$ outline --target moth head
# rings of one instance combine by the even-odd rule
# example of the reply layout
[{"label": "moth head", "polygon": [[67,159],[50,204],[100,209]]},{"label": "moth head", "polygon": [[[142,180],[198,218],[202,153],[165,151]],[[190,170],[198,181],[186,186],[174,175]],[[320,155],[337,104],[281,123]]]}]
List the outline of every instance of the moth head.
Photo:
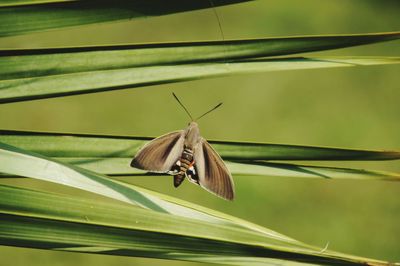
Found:
[{"label": "moth head", "polygon": [[198,126],[197,122],[193,121],[192,121],[188,123],[188,126],[187,130],[199,130],[198,127]]}]

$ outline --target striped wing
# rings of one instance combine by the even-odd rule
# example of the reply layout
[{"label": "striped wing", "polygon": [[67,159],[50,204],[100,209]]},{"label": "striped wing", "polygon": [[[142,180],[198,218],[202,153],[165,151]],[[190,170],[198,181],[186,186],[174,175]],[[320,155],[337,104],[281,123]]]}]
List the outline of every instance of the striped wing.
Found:
[{"label": "striped wing", "polygon": [[214,194],[228,200],[233,200],[234,196],[234,185],[232,177],[230,173],[222,159],[214,149],[210,145],[203,137],[194,153],[194,157],[195,165],[197,172],[198,181],[199,185]]},{"label": "striped wing", "polygon": [[183,151],[184,147],[184,131],[182,130],[180,131],[172,132],[161,136],[149,142],[140,149],[131,162],[131,166],[137,168],[154,172],[168,172],[180,157]]}]

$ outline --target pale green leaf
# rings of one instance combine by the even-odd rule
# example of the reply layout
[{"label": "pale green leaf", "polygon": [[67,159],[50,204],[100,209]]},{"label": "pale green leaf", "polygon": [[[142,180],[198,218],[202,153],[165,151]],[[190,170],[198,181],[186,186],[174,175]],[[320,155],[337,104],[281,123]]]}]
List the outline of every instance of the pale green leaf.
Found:
[{"label": "pale green leaf", "polygon": [[80,252],[181,260],[209,262],[224,264],[274,265],[278,262],[291,262],[326,265],[385,265],[385,262],[347,255],[324,250],[305,248],[300,248],[294,245],[272,241],[263,235],[237,228],[214,224],[189,218],[185,218],[119,204],[104,203],[100,204],[92,200],[85,200],[22,189],[4,186],[0,186],[0,214],[2,222],[0,226],[0,244],[7,245]]},{"label": "pale green leaf", "polygon": [[103,175],[75,166],[64,163],[24,150],[0,142],[0,173],[28,177],[60,184],[76,188],[94,193],[127,203],[141,206],[156,211],[163,213],[168,213],[184,217],[188,217],[220,224],[220,223],[235,227],[242,226],[253,231],[255,230],[271,238],[297,245],[304,245],[304,244],[272,231],[247,222],[243,223],[238,223],[239,220],[226,214],[220,214],[217,212],[208,213],[210,212],[199,211],[196,205],[187,203],[176,203],[183,202],[170,197],[164,198],[158,194],[138,187],[113,180]]}]

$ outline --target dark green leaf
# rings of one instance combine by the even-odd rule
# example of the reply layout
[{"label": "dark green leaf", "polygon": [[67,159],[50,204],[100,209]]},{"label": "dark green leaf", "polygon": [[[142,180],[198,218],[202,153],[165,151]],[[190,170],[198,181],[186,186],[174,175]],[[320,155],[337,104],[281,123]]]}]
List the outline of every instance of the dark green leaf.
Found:
[{"label": "dark green leaf", "polygon": [[53,48],[40,49],[16,50],[8,49],[0,50],[0,79],[2,80],[56,75],[107,70],[126,69],[131,69],[136,67],[185,64],[202,63],[231,62],[231,60],[245,59],[294,54],[340,48],[393,40],[400,38],[400,32],[380,33],[346,35],[306,36],[224,41],[149,44],[87,47]]},{"label": "dark green leaf", "polygon": [[[0,130],[0,142],[19,147],[23,149],[42,154],[49,157],[60,158],[80,158],[89,160],[118,158],[129,159],[135,155],[139,148],[153,138],[145,137],[111,136],[97,135],[48,133]],[[306,146],[279,144],[258,143],[219,141],[213,141],[209,141],[218,152],[224,159],[240,161],[259,160],[389,160],[400,159],[400,152],[394,151],[383,151],[350,149]]]},{"label": "dark green leaf", "polygon": [[[193,10],[203,9],[212,7],[211,2],[202,0],[170,0],[166,2],[162,0],[116,0],[112,1],[102,0],[92,1],[78,0],[74,1],[50,0],[8,0],[0,2],[0,37],[16,35],[32,32],[96,23],[139,18],[164,15]],[[214,6],[220,6],[249,1],[250,0],[213,0]]]},{"label": "dark green leaf", "polygon": [[259,59],[248,59],[260,57],[290,54],[313,51],[318,51],[396,39],[400,37],[400,33],[382,33],[380,34],[349,35],[300,37],[210,42],[162,44],[70,48],[29,50],[6,50],[0,51],[0,95],[0,103],[12,102],[36,99],[120,89],[206,78],[234,74],[273,71],[334,67],[342,67],[399,63],[399,57],[338,57]]}]

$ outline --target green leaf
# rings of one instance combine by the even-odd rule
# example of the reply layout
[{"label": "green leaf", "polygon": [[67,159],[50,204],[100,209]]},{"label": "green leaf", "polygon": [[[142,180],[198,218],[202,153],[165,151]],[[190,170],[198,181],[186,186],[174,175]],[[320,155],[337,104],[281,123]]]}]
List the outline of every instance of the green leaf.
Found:
[{"label": "green leaf", "polygon": [[[139,148],[152,138],[146,137],[110,136],[103,135],[71,134],[18,131],[0,130],[0,142],[15,146],[50,157],[58,158],[95,159],[109,159],[114,158],[131,159],[135,155]],[[218,141],[208,140],[221,156],[223,159],[239,161],[260,160],[336,160],[391,160],[400,159],[400,152],[396,151],[383,151],[352,149],[307,146],[280,144],[242,142]]]},{"label": "green leaf", "polygon": [[[398,152],[345,149],[320,147],[274,144],[210,141],[215,148],[226,161],[228,167],[233,175],[252,175],[282,177],[320,178],[349,179],[363,179],[400,181],[400,174],[394,173],[348,168],[329,167],[267,162],[261,160],[387,160],[400,159],[400,153]],[[146,171],[133,168],[128,165],[140,147],[146,143],[151,138],[135,137],[109,136],[28,132],[0,130],[0,142],[19,147],[34,152],[99,173],[118,176],[127,175],[145,175]]]},{"label": "green leaf", "polygon": [[[315,178],[338,179],[374,180],[400,181],[400,174],[388,172],[361,169],[324,166],[318,166],[290,163],[279,163],[258,161],[238,162],[225,161],[230,172],[235,176],[260,176],[279,177],[302,178]],[[68,158],[59,158],[60,161],[81,167],[82,168],[111,176],[133,176],[158,175],[154,173],[149,173],[145,171],[130,167],[129,164],[132,158]],[[14,178],[18,176],[2,175],[0,172],[0,177],[7,178]]]},{"label": "green leaf", "polygon": [[0,215],[2,222],[0,226],[0,243],[6,245],[81,252],[180,260],[213,262],[223,264],[260,264],[267,265],[285,261],[301,262],[313,264],[358,265],[384,265],[385,262],[372,260],[333,252],[307,248],[300,248],[296,246],[271,240],[264,235],[237,228],[161,213],[121,204],[101,203],[91,200],[85,200],[24,189],[4,186],[0,186]]},{"label": "green leaf", "polygon": [[304,244],[257,225],[247,222],[241,220],[231,216],[213,211],[209,211],[205,208],[160,194],[132,185],[127,184],[110,179],[106,176],[52,159],[2,143],[0,141],[0,173],[29,177],[60,184],[76,188],[94,193],[127,203],[141,206],[156,211],[163,213],[168,213],[184,217],[197,218],[195,219],[236,227],[245,227],[246,230],[256,231],[266,235],[271,238],[297,245],[304,246]]},{"label": "green leaf", "polygon": [[342,67],[359,66],[400,63],[400,58],[364,58],[288,58],[284,59],[240,62],[228,63],[192,64],[169,66],[162,66],[131,68],[118,70],[112,70],[89,72],[85,72],[63,75],[56,75],[34,78],[29,78],[0,81],[0,103],[6,103],[63,96],[90,93],[168,83],[184,81],[228,75],[259,72],[337,67]]},{"label": "green leaf", "polygon": [[47,4],[61,2],[66,2],[79,1],[77,0],[2,0],[0,4],[0,7],[23,6],[24,5],[45,4],[46,2]]},{"label": "green leaf", "polygon": [[[91,1],[79,0],[75,1],[61,0],[3,0],[0,4],[0,37],[5,36],[9,36],[52,29],[96,23],[141,18],[151,16],[157,16],[213,7],[209,1],[195,0],[190,1],[182,0],[169,0],[167,4],[161,0],[137,0]],[[214,6],[221,6],[250,1],[248,0],[213,0]]]},{"label": "green leaf", "polygon": [[[360,169],[335,167],[318,166],[290,163],[279,163],[259,161],[237,162],[225,161],[228,168],[233,175],[243,175],[247,176],[251,175],[260,176],[285,177],[302,178],[315,178],[338,179],[380,180],[393,181],[400,181],[400,174],[381,171],[376,171]],[[153,173],[147,173],[145,171],[129,167],[130,158],[60,158],[60,160],[86,169],[104,174],[115,176],[142,176],[147,174],[152,175],[156,175]]]},{"label": "green leaf", "polygon": [[[301,178],[315,178],[338,179],[374,180],[400,181],[400,174],[388,172],[361,169],[336,167],[318,166],[290,163],[278,163],[255,161],[237,163],[229,161],[225,161],[230,172],[235,176],[261,176],[278,177]],[[133,176],[158,175],[154,173],[148,173],[145,171],[130,167],[128,164],[132,158],[71,158],[58,158],[63,162],[78,166],[82,168],[111,176]],[[14,178],[18,176],[5,175],[0,173],[0,177],[7,178]]]},{"label": "green leaf", "polygon": [[148,66],[180,64],[227,62],[234,60],[289,55],[309,52],[322,51],[387,41],[400,39],[400,32],[386,32],[380,33],[337,35],[325,35],[267,38],[218,41],[194,42],[138,44],[106,46],[91,46],[56,48],[28,49],[6,49],[0,50],[1,59],[0,79],[11,79],[43,76],[112,69],[117,69]]},{"label": "green leaf", "polygon": [[162,212],[167,212],[164,208],[156,203],[152,199],[147,196],[135,191],[127,191],[122,184],[108,180],[107,178],[93,172],[64,164],[30,152],[28,152],[12,146],[0,143],[0,156],[2,163],[0,166],[0,172],[28,177],[36,178],[42,180],[53,182],[69,186],[99,194],[125,202],[137,204],[144,207]]},{"label": "green leaf", "polygon": [[287,55],[348,47],[399,39],[400,32],[359,34],[343,35],[305,36],[218,41],[145,44],[139,44],[107,46],[77,47],[36,49],[6,49],[0,50],[0,79],[5,80],[10,79],[25,78],[84,72],[119,69],[127,69],[136,67],[201,63],[213,63],[218,62],[227,63],[233,60],[256,58]]},{"label": "green leaf", "polygon": [[322,36],[282,38],[209,42],[137,45],[92,47],[28,50],[0,50],[0,99],[2,103],[112,90],[166,83],[245,73],[335,67],[358,66],[399,63],[400,59],[396,57],[333,57],[303,58],[299,57],[268,59],[253,59],[261,57],[290,54],[339,48],[395,39],[400,38],[400,33],[383,33],[379,34]]},{"label": "green leaf", "polygon": [[[360,169],[335,167],[317,166],[299,164],[289,163],[276,163],[260,161],[252,161],[244,163],[228,163],[228,166],[231,172],[237,175],[255,175],[279,177],[315,178],[338,179],[349,179],[372,180],[400,181],[400,174],[380,171],[375,171]],[[80,164],[80,166],[85,167]]]}]

